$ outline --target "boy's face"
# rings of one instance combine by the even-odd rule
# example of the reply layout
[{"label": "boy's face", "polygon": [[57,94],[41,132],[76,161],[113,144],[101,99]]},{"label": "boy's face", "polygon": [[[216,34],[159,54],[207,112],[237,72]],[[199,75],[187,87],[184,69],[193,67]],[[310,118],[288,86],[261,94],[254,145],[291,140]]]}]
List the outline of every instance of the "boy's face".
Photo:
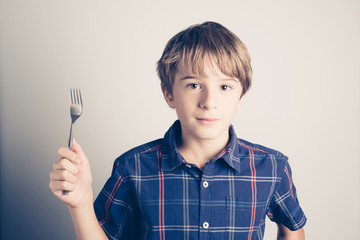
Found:
[{"label": "boy's face", "polygon": [[178,117],[181,123],[182,131],[182,139],[186,141],[193,140],[199,141],[206,140],[216,140],[223,141],[228,139],[228,129],[235,116],[236,112],[240,109],[241,103],[240,97],[242,92],[242,87],[238,79],[224,75],[217,66],[213,65],[208,61],[204,61],[204,76],[200,76],[192,72],[190,69],[180,66],[177,73],[174,78],[173,89],[173,94],[171,94],[163,88],[164,97],[170,107],[175,108]]}]

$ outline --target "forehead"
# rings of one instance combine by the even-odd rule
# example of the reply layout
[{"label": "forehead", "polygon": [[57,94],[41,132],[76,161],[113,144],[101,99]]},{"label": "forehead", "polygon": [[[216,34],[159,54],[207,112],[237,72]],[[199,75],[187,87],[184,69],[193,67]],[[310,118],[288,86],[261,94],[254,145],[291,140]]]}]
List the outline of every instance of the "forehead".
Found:
[{"label": "forehead", "polygon": [[206,57],[206,58],[196,61],[196,62],[191,60],[178,62],[175,78],[180,78],[184,76],[206,77],[210,75],[215,75],[221,78],[230,78],[235,79],[239,81],[239,79],[235,76],[231,74],[226,74],[224,70],[223,72],[220,67],[215,58]]}]

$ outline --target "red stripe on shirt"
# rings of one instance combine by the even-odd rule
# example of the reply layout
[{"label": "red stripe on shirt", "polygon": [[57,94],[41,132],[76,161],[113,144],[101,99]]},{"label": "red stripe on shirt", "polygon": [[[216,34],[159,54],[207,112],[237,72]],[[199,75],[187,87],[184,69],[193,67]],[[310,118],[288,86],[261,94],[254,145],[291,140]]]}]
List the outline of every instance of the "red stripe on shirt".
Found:
[{"label": "red stripe on shirt", "polygon": [[217,155],[212,159],[215,160],[221,157],[227,152],[227,148],[224,149]]},{"label": "red stripe on shirt", "polygon": [[[162,207],[162,218],[163,234],[163,240],[165,240],[165,229],[164,225],[165,227],[164,218],[164,175],[162,170],[161,174],[162,182],[162,204],[163,202]],[[159,151],[159,156],[161,160],[161,151]]]},{"label": "red stripe on shirt", "polygon": [[245,148],[249,149],[262,152],[267,153],[269,153],[265,151],[254,147],[249,146],[239,141],[238,140],[238,144],[240,144],[242,146],[247,147]]},{"label": "red stripe on shirt", "polygon": [[158,149],[157,153],[158,163],[159,185],[159,228],[160,240],[165,240],[165,236],[164,211],[164,176],[160,166],[161,158],[161,153]]},{"label": "red stripe on shirt", "polygon": [[114,198],[115,194],[117,191],[123,180],[120,175],[112,191],[109,196],[107,201],[105,205],[105,210],[106,214],[105,218],[101,221],[99,222],[100,226],[107,222],[109,219],[109,207],[111,203]]},{"label": "red stripe on shirt", "polygon": [[253,151],[258,151],[266,153],[269,153],[265,151],[251,146],[249,146],[239,141],[238,140],[238,144],[248,149],[249,150],[250,160],[250,168],[252,177],[251,178],[252,198],[252,202],[251,221],[249,231],[248,240],[252,239],[252,235],[255,223],[256,215],[257,192],[256,179],[256,170],[255,166],[254,155]]},{"label": "red stripe on shirt", "polygon": [[251,220],[248,238],[248,240],[251,240],[255,222],[256,214],[257,193],[256,181],[256,170],[254,160],[254,155],[253,150],[250,150],[249,148],[250,159],[250,163],[251,175],[252,175],[251,179],[252,197],[252,205]]},{"label": "red stripe on shirt", "polygon": [[160,145],[157,145],[142,152],[140,153],[145,153],[151,151],[157,150],[161,148],[162,144],[158,144]]}]

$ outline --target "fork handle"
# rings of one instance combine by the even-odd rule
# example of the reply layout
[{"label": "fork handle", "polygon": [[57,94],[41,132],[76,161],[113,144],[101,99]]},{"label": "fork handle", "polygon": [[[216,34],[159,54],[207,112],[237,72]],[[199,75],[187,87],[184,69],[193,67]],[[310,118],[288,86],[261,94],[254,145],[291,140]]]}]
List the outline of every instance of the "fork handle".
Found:
[{"label": "fork handle", "polygon": [[72,149],[73,141],[72,130],[74,122],[72,121],[70,128],[70,131],[68,143],[68,148]]},{"label": "fork handle", "polygon": [[[70,131],[68,143],[68,148],[71,149],[72,149],[73,142],[72,129],[74,123],[73,120],[70,127]],[[66,190],[62,190],[62,194],[67,196],[69,193],[70,192]]]}]

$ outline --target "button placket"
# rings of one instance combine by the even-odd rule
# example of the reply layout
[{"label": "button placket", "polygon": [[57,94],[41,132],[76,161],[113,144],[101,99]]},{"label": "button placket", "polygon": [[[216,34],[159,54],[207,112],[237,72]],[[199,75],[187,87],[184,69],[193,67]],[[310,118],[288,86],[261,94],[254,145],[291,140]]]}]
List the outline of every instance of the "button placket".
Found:
[{"label": "button placket", "polygon": [[209,184],[212,178],[214,163],[210,162],[205,165],[205,166],[201,179],[200,184],[201,188],[200,189],[200,225],[200,239],[207,239],[209,238],[210,230],[210,224],[211,214],[211,210],[209,204],[208,204],[211,200],[211,193]]}]

